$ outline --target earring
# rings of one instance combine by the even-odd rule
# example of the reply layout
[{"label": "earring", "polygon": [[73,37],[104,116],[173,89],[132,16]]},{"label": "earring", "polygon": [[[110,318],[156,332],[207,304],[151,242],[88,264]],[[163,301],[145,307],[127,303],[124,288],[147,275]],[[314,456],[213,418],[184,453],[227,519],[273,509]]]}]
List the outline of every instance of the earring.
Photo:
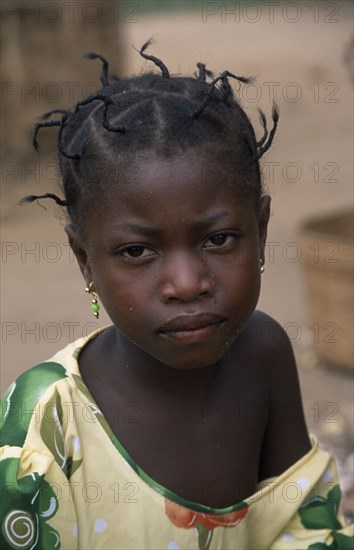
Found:
[{"label": "earring", "polygon": [[265,270],[264,261],[261,257],[260,259],[260,273],[263,274]]},{"label": "earring", "polygon": [[85,288],[85,292],[86,292],[92,295],[92,302],[91,309],[93,313],[97,320],[99,318],[99,314],[100,306],[97,299],[97,294],[93,287],[93,281]]}]

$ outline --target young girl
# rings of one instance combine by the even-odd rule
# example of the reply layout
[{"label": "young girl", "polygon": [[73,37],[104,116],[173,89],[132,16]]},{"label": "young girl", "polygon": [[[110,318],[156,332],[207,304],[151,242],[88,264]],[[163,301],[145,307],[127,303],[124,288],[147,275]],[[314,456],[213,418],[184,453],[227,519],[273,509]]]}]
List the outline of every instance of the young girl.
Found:
[{"label": "young girl", "polygon": [[262,190],[259,161],[274,139],[279,113],[273,106],[273,129],[268,133],[265,115],[260,113],[264,134],[258,142],[251,124],[232,92],[230,78],[246,84],[250,80],[225,71],[216,78],[200,63],[197,78],[172,77],[162,61],[146,53],[147,42],[139,53],[157,65],[163,74],[151,73],[126,79],[108,78],[108,62],[96,53],[88,56],[103,61],[102,90],[62,114],[61,120],[49,120],[50,112],[36,125],[34,143],[37,149],[37,132],[43,126],[60,126],[58,143],[64,198],[51,194],[26,197],[26,202],[49,197],[67,209],[69,219],[66,231],[91,296],[93,313],[97,317],[102,302],[113,324],[71,344],[50,359],[28,370],[11,385],[3,400],[1,467],[2,490],[1,525],[2,549],[159,549],[353,549],[352,533],[339,511],[340,492],[333,459],[308,435],[304,420],[295,363],[290,343],[282,328],[271,318],[255,309],[259,294],[271,200]]}]

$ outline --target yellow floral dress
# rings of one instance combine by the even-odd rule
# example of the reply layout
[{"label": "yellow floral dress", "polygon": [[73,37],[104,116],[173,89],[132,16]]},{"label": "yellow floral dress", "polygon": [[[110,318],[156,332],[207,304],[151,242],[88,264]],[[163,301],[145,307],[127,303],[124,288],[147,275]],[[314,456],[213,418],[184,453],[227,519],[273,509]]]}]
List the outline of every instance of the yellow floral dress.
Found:
[{"label": "yellow floral dress", "polygon": [[[1,443],[0,458],[1,486],[0,533],[2,549],[43,550],[66,549],[139,550],[278,549],[345,550],[354,548],[354,529],[346,525],[339,508],[340,492],[333,458],[319,446],[312,435],[312,449],[279,477],[262,482],[256,493],[243,501],[223,509],[216,509],[184,499],[156,482],[136,464],[114,435],[80,376],[77,357],[88,339],[81,338],[60,351],[50,359],[25,372],[10,386],[1,403]],[[98,335],[98,330],[88,338]]]}]

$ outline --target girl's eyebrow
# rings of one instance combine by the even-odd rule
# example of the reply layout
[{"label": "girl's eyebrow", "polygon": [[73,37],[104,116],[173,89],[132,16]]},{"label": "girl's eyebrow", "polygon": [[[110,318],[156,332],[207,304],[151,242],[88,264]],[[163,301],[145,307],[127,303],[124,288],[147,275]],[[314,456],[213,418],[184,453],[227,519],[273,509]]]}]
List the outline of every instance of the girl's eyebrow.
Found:
[{"label": "girl's eyebrow", "polygon": [[[116,225],[110,229],[114,232],[131,233],[135,233],[151,235],[155,235],[161,232],[159,229],[149,226],[140,225],[134,224],[123,224],[121,225]],[[207,217],[207,218],[193,222],[193,226],[204,228],[222,219],[233,216],[232,214],[225,211]],[[185,222],[182,216],[183,224]]]},{"label": "girl's eyebrow", "polygon": [[140,225],[132,224],[124,224],[120,225],[115,225],[115,226],[111,228],[112,232],[128,233],[144,233],[150,235],[152,235],[158,233],[158,230],[152,227]]},{"label": "girl's eyebrow", "polygon": [[215,214],[211,215],[203,220],[198,221],[195,225],[197,225],[201,227],[206,227],[220,220],[225,218],[232,217],[232,213],[225,211]]}]

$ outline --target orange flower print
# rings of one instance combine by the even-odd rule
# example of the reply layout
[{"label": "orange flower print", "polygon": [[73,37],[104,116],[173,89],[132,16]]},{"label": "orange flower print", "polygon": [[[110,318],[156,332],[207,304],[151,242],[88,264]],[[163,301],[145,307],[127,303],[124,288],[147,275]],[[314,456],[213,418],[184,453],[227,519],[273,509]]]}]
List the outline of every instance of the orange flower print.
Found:
[{"label": "orange flower print", "polygon": [[170,521],[177,527],[187,529],[196,528],[198,535],[199,550],[208,550],[211,542],[212,532],[216,527],[225,527],[229,528],[234,527],[239,524],[242,519],[246,516],[249,507],[245,502],[242,508],[229,513],[220,515],[216,514],[209,514],[197,512],[182,506],[165,498],[165,512]]}]

